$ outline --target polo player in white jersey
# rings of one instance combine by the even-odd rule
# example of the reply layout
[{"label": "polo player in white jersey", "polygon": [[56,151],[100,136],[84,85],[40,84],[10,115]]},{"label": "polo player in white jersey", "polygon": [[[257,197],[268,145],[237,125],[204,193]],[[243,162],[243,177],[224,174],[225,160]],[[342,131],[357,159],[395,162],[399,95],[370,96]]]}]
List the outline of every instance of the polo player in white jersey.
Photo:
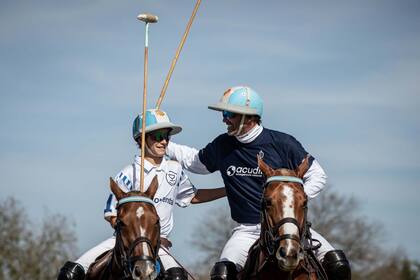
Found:
[{"label": "polo player in white jersey", "polygon": [[[167,253],[171,244],[168,239],[173,227],[173,211],[175,204],[181,207],[186,207],[191,204],[208,202],[225,196],[225,188],[205,189],[196,189],[179,163],[165,158],[165,152],[171,136],[181,132],[181,127],[172,123],[166,113],[160,110],[150,109],[146,111],[146,121],[145,126],[146,138],[144,168],[144,186],[146,191],[156,174],[159,186],[153,200],[160,219],[161,231],[161,246],[166,246],[165,250],[160,247],[158,255],[165,270],[165,279],[174,279],[187,280],[187,275],[185,270],[179,266],[172,256]],[[85,253],[74,262],[67,262],[60,271],[58,280],[82,280],[89,267],[99,255],[114,248],[115,242],[114,235]],[[128,192],[140,189],[140,168],[141,158],[136,156],[134,162],[124,168],[116,175],[114,179],[123,191]],[[112,192],[108,198],[104,212],[105,219],[114,227],[117,213],[116,208],[116,201]],[[137,144],[141,145],[142,116],[138,115],[134,121],[133,126],[133,137]]]}]

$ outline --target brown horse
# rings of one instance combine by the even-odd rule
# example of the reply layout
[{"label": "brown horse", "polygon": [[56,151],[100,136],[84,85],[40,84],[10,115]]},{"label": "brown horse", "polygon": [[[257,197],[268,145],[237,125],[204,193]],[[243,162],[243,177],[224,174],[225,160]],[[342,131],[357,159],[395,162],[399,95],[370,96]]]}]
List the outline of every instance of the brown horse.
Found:
[{"label": "brown horse", "polygon": [[317,277],[317,271],[321,270],[305,239],[309,236],[309,227],[306,220],[307,212],[307,197],[303,189],[303,176],[309,168],[309,155],[303,161],[295,170],[283,169],[274,170],[269,166],[259,157],[258,162],[259,167],[267,179],[264,188],[261,211],[261,232],[259,240],[253,245],[249,252],[248,258],[243,271],[239,275],[239,279],[294,279],[299,280],[308,279],[315,280],[324,278],[322,274]]},{"label": "brown horse", "polygon": [[116,235],[116,241],[114,249],[104,256],[99,258],[90,268],[85,279],[122,279],[145,280],[152,280],[156,278],[159,273],[158,252],[160,245],[160,225],[159,218],[152,200],[156,192],[158,185],[156,176],[145,193],[134,191],[127,193],[123,192],[117,184],[110,178],[110,187],[118,202],[117,206]]}]

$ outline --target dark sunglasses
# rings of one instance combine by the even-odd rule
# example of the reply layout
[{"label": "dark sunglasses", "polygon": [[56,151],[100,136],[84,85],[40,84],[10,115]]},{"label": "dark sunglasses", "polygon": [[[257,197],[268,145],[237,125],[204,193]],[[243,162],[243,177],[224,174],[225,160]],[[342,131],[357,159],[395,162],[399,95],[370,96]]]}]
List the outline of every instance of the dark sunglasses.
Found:
[{"label": "dark sunglasses", "polygon": [[234,118],[237,114],[232,112],[226,111],[222,111],[223,118],[230,118],[228,119]]},{"label": "dark sunglasses", "polygon": [[164,140],[168,141],[170,140],[170,136],[169,131],[157,131],[149,134],[152,140],[159,142],[163,141]]}]

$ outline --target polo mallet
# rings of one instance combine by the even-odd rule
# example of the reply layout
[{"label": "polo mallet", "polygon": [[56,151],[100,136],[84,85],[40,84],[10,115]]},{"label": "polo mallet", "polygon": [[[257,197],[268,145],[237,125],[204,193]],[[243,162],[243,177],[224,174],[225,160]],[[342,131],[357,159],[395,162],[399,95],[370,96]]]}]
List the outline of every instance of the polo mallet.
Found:
[{"label": "polo mallet", "polygon": [[140,178],[140,191],[143,192],[144,190],[144,167],[145,145],[145,129],[146,117],[147,93],[148,61],[148,31],[150,23],[155,23],[158,21],[158,17],[154,15],[146,13],[147,14],[139,14],[137,17],[138,20],[145,22],[145,38],[144,61],[144,76],[143,99],[142,122],[141,147],[141,155]]},{"label": "polo mallet", "polygon": [[177,50],[174,58],[173,58],[171,66],[164,83],[164,85],[162,89],[155,108],[159,109],[163,99],[166,93],[167,88],[174,69],[181,51],[188,35],[196,14],[201,3],[201,0],[197,0],[194,9],[190,18],[183,36]]}]

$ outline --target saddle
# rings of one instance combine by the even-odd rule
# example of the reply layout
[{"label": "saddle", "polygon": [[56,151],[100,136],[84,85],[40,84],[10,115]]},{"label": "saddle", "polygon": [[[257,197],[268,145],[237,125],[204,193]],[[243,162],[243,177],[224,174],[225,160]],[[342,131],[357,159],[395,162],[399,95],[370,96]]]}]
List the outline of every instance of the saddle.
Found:
[{"label": "saddle", "polygon": [[94,279],[98,279],[100,273],[106,269],[112,259],[113,252],[112,249],[105,252],[98,257],[96,258],[95,262],[91,264],[86,275],[86,279],[90,279],[90,278]]}]

